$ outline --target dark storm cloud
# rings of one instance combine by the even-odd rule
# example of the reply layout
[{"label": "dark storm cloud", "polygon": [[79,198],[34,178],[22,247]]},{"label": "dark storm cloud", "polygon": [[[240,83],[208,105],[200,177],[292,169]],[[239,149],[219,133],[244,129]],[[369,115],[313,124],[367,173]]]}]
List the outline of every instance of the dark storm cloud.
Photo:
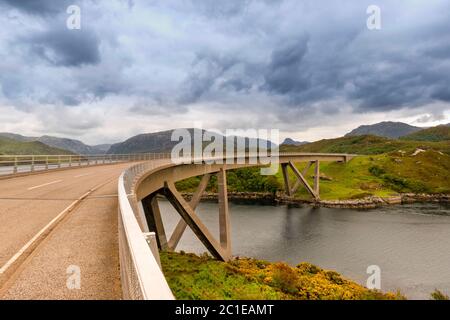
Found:
[{"label": "dark storm cloud", "polygon": [[71,30],[64,28],[53,28],[42,33],[38,33],[29,38],[27,42],[30,46],[33,53],[49,62],[57,66],[65,66],[74,67],[86,64],[96,64],[100,62],[99,44],[100,42],[98,38],[94,33],[87,30]]},{"label": "dark storm cloud", "polygon": [[284,121],[295,121],[306,107],[313,113],[338,113],[340,108],[331,101],[339,101],[359,112],[396,110],[402,108],[416,108],[435,102],[450,102],[450,46],[450,3],[446,1],[424,2],[396,1],[379,0],[382,11],[382,30],[370,31],[366,28],[366,8],[372,1],[364,0],[343,5],[338,1],[327,1],[323,5],[311,0],[299,1],[294,0],[274,1],[232,0],[228,1],[202,0],[181,1],[175,0],[157,1],[129,0],[105,1],[74,1],[86,5],[82,6],[82,30],[65,29],[66,7],[73,1],[0,0],[1,7],[18,9],[29,14],[18,17],[19,21],[2,20],[5,31],[0,37],[0,58],[7,59],[18,68],[15,72],[8,71],[0,64],[0,78],[3,97],[15,104],[25,97],[40,103],[71,106],[87,104],[111,97],[118,97],[131,100],[126,110],[137,113],[153,110],[157,113],[188,112],[193,104],[212,105],[219,103],[236,108],[274,113]]},{"label": "dark storm cloud", "polygon": [[65,12],[67,7],[71,4],[75,4],[76,1],[70,0],[8,0],[0,0],[0,4],[6,7],[15,8],[23,11],[30,14],[41,15],[58,14],[62,12]]},{"label": "dark storm cloud", "polygon": [[180,103],[184,103],[189,104],[197,101],[214,87],[220,79],[224,77],[229,70],[239,62],[233,57],[225,57],[210,53],[198,53],[196,58],[192,65],[191,69],[187,78],[184,82],[184,89],[182,94],[179,99]]},{"label": "dark storm cloud", "polygon": [[300,93],[306,90],[311,86],[310,77],[302,67],[302,61],[308,49],[308,43],[307,36],[299,40],[283,45],[283,47],[275,49],[272,53],[270,62],[264,75],[265,83],[262,89],[273,93],[285,95],[296,94]]}]

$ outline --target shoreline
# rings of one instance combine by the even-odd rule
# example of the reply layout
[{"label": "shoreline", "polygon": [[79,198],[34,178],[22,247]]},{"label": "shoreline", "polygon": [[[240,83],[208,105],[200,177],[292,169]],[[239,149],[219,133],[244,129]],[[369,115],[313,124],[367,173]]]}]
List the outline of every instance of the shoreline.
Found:
[{"label": "shoreline", "polygon": [[[450,194],[422,194],[406,193],[395,196],[387,197],[371,196],[359,199],[335,200],[307,200],[288,197],[279,192],[275,194],[270,193],[252,192],[229,192],[228,197],[230,201],[240,203],[256,203],[266,205],[283,205],[296,206],[309,205],[317,207],[340,208],[367,209],[375,208],[392,205],[397,205],[419,203],[450,203]],[[218,197],[217,193],[205,193],[201,199],[205,201],[217,201]],[[182,193],[188,199],[192,198],[192,193]]]}]

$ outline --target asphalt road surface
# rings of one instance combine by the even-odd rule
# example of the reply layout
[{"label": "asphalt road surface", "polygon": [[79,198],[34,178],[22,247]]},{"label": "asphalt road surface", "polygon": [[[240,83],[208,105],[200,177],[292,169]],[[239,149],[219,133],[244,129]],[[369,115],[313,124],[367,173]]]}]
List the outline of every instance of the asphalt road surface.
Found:
[{"label": "asphalt road surface", "polygon": [[[111,165],[80,168],[24,176],[0,181],[0,299],[121,299],[117,226],[117,181],[122,171],[131,165],[129,162]],[[54,219],[59,219],[52,230],[45,229]],[[71,211],[66,210],[84,195],[85,198],[75,205]],[[34,238],[37,245],[27,247]]]}]

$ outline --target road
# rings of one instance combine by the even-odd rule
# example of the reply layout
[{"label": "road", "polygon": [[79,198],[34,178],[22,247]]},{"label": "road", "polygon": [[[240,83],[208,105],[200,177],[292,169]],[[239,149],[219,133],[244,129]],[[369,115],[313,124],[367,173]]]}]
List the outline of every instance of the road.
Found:
[{"label": "road", "polygon": [[[0,299],[120,299],[121,295],[117,233],[117,180],[121,172],[130,165],[129,163],[80,168],[24,176],[0,181],[0,269]],[[77,268],[80,272],[80,284],[79,289],[66,284],[74,279]],[[81,196],[86,196],[82,201],[76,202]],[[30,245],[32,238],[37,240]],[[66,210],[72,206],[73,210]]]}]

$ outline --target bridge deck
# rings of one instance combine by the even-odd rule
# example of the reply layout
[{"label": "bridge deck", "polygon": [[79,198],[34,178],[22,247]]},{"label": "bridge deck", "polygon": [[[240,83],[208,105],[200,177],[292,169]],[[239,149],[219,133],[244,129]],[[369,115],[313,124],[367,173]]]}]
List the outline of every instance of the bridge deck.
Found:
[{"label": "bridge deck", "polygon": [[[58,223],[54,230],[32,250],[28,250],[9,268],[0,277],[0,299],[117,299],[121,298],[117,232],[117,179],[122,171],[131,164],[112,165],[67,170],[4,180],[0,180],[0,268],[5,266],[35,235],[72,203],[93,188],[100,187],[82,201]],[[68,290],[66,283],[68,278],[67,269],[71,265],[80,266],[81,275],[81,290]]]},{"label": "bridge deck", "polygon": [[[132,162],[59,171],[55,171],[0,180],[0,299],[122,299],[121,275],[119,263],[118,224],[118,198],[117,181],[125,169],[133,165]],[[139,167],[148,168],[139,176],[131,176],[130,187],[135,188],[133,197],[140,201],[144,197],[164,187],[167,182],[173,182],[187,177],[220,171],[222,165],[190,165],[176,166],[168,159],[143,163],[133,167],[130,172]],[[292,154],[280,156],[280,163],[291,161],[347,161],[352,155],[320,154]],[[137,234],[128,235],[127,241],[133,240],[133,249],[143,249],[139,252],[151,253],[136,222],[136,231],[129,226],[130,221],[126,220],[128,230],[132,230]],[[80,269],[80,289],[69,289],[66,282],[72,278],[74,269],[67,269],[74,265]],[[139,214],[132,208],[122,207],[128,209],[126,218],[135,220]],[[146,258],[135,265],[148,271]],[[146,288],[153,283],[155,275],[145,273],[151,281],[146,282]],[[227,165],[227,169],[249,166],[245,164]],[[127,198],[122,185],[122,198]],[[155,262],[155,268],[160,272]]]}]

